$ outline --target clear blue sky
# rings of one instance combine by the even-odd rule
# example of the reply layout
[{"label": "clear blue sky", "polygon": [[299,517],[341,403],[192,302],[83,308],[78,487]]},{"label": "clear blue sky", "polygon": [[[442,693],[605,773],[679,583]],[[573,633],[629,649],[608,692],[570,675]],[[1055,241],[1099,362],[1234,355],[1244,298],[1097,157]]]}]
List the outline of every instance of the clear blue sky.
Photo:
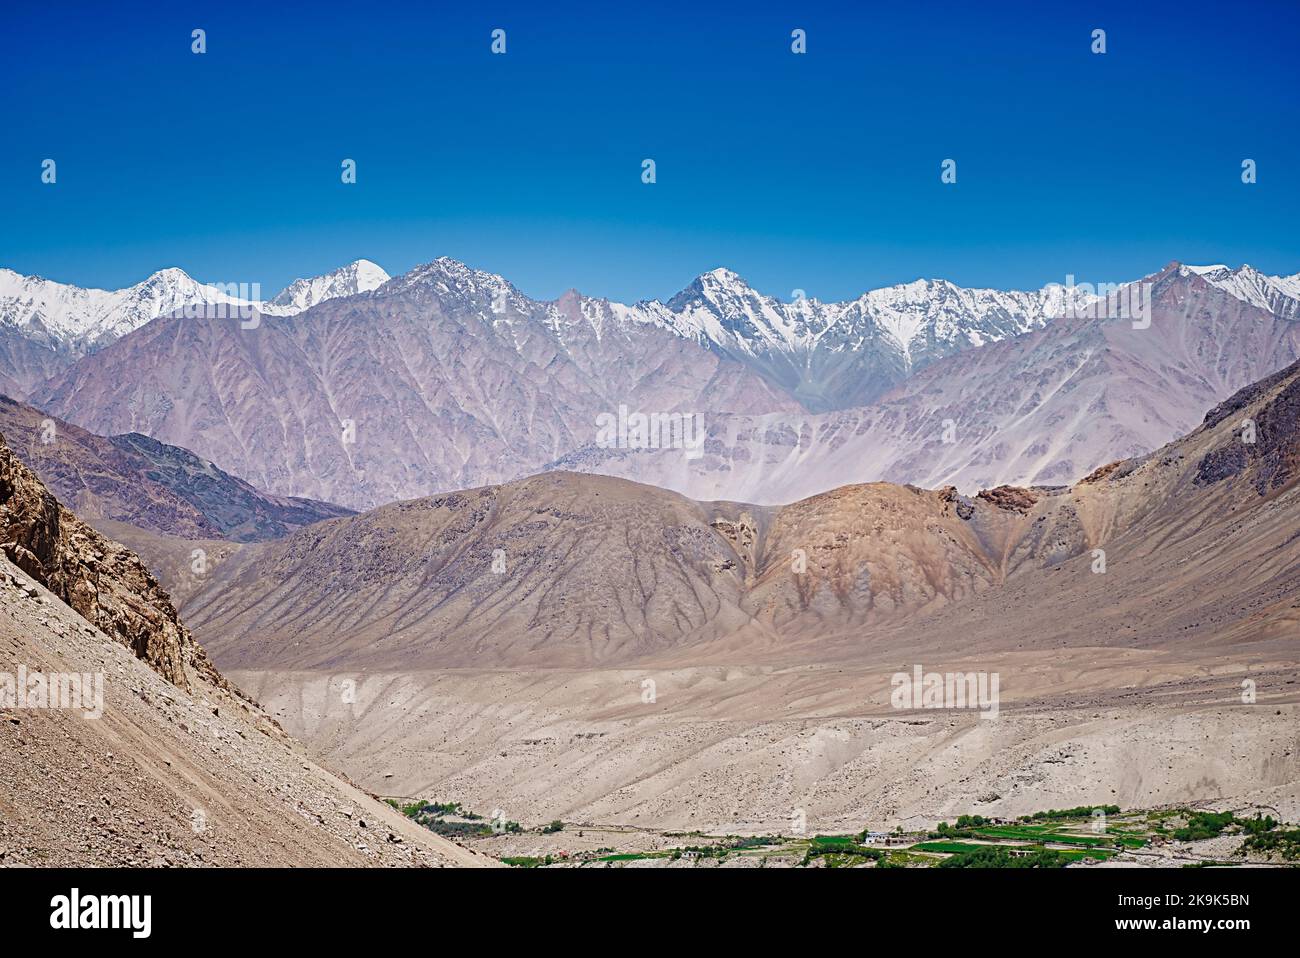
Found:
[{"label": "clear blue sky", "polygon": [[[7,0],[0,40],[0,88],[5,95],[0,172],[0,265],[83,285],[124,286],[170,264],[210,282],[261,282],[266,296],[293,279],[367,256],[394,273],[445,254],[503,274],[528,294],[552,298],[568,287],[625,300],[670,296],[700,272],[726,264],[767,292],[841,299],[887,283],[940,275],[970,286],[1029,287],[1055,281],[1123,281],[1171,261],[1249,263],[1271,272],[1300,272],[1300,4],[1288,3],[749,3],[712,13],[707,3],[264,3],[54,4]],[[790,53],[792,28],[808,30],[808,54]],[[490,54],[490,31],[507,29],[507,55]],[[58,184],[40,184],[40,162],[57,159]],[[940,162],[958,160],[957,185],[940,184]],[[1259,183],[1241,184],[1240,162],[1257,159]],[[358,161],[358,184],[340,183],[342,159]],[[189,52],[194,27],[207,29],[208,53]],[[1107,54],[1089,52],[1094,27],[1107,30]],[[640,162],[655,158],[659,182],[643,186]]]}]

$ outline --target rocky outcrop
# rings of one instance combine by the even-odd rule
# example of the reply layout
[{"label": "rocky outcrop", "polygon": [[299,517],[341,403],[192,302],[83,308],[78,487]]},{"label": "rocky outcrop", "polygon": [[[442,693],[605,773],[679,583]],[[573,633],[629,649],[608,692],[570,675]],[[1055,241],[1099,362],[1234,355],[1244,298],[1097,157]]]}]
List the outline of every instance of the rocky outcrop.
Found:
[{"label": "rocky outcrop", "polygon": [[[32,551],[12,540],[7,551],[25,562],[22,570],[0,558],[0,683],[9,687],[0,691],[0,867],[78,868],[101,867],[287,867],[491,865],[491,859],[453,845],[311,761],[260,706],[233,693],[214,672],[190,668],[186,660],[202,654],[183,631],[149,621],[153,634],[145,644],[184,666],[188,687],[181,689],[131,650],[94,630],[73,608],[54,598],[28,575],[69,568],[71,553],[42,564]],[[26,536],[66,550],[75,522],[5,461],[3,467],[5,522]],[[109,578],[116,552],[97,565],[101,626],[114,629],[113,615],[141,584],[128,578]],[[161,602],[146,586],[131,615],[152,616],[138,605],[153,603],[158,617],[167,618]],[[19,704],[14,678],[26,668],[28,696]]]},{"label": "rocky outcrop", "polygon": [[176,686],[190,690],[189,672],[197,672],[218,686],[229,687],[180,620],[170,598],[135,553],[99,534],[62,505],[0,439],[0,546],[8,559],[100,630],[132,651],[134,655]]},{"label": "rocky outcrop", "polygon": [[1025,514],[1032,508],[1039,498],[1037,494],[1028,489],[1006,485],[1002,485],[991,489],[981,490],[976,497],[1002,509],[1019,512]]},{"label": "rocky outcrop", "polygon": [[975,515],[975,507],[969,498],[962,496],[956,486],[949,485],[937,490],[942,501],[954,505],[957,516],[963,520],[970,520]]},{"label": "rocky outcrop", "polygon": [[1207,414],[1204,429],[1212,429],[1239,414],[1244,417],[1232,425],[1233,439],[1212,449],[1199,460],[1195,481],[1197,485],[1210,485],[1253,470],[1253,486],[1260,495],[1286,487],[1300,475],[1300,363],[1295,363],[1274,375],[1239,392]]},{"label": "rocky outcrop", "polygon": [[1098,468],[1084,478],[1080,480],[1080,484],[1093,484],[1098,483],[1109,477],[1119,469],[1128,460],[1116,460]]}]

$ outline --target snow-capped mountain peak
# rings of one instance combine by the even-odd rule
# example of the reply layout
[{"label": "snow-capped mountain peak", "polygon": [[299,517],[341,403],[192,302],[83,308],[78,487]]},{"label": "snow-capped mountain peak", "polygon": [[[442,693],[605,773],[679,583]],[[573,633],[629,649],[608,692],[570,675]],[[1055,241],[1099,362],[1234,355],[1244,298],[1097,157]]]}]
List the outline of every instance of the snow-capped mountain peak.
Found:
[{"label": "snow-capped mountain peak", "polygon": [[390,280],[389,274],[376,264],[366,259],[359,259],[348,265],[314,278],[296,280],[269,301],[266,312],[286,310],[291,313],[297,313],[326,300],[372,291]]},{"label": "snow-capped mountain peak", "polygon": [[387,285],[389,292],[420,286],[432,286],[444,292],[458,289],[467,291],[478,292],[506,287],[513,289],[510,283],[500,275],[477,269],[450,257],[442,256],[428,263],[416,266],[405,273],[393,278]]},{"label": "snow-capped mountain peak", "polygon": [[708,341],[724,352],[754,357],[770,353],[792,354],[811,345],[821,330],[814,325],[821,317],[809,311],[803,303],[786,303],[756,291],[738,274],[726,268],[718,268],[701,275],[667,302],[666,309],[674,315],[668,323],[681,334]]},{"label": "snow-capped mountain peak", "polygon": [[722,289],[741,290],[751,290],[749,284],[737,273],[725,267],[718,267],[701,275],[697,280],[703,284]]},{"label": "snow-capped mountain peak", "polygon": [[[107,344],[156,318],[197,305],[224,304],[252,307],[269,315],[290,316],[330,299],[368,293],[437,298],[448,315],[473,313],[522,337],[526,323],[541,322],[562,338],[573,321],[588,323],[598,336],[654,325],[742,362],[816,411],[870,402],[930,362],[964,349],[1008,339],[1069,315],[1093,298],[1090,287],[1050,285],[1034,292],[965,288],[943,279],[919,279],[871,290],[849,301],[824,302],[795,290],[787,300],[758,292],[735,271],[721,266],[702,274],[668,301],[650,300],[629,305],[572,295],[548,304],[530,299],[502,277],[444,256],[392,278],[372,261],[359,260],[319,277],[297,280],[267,303],[255,287],[204,284],[174,266],[159,270],[136,285],[115,291],[82,288],[0,269],[0,330],[7,328],[29,349],[35,347],[52,362],[65,363]],[[1171,265],[1168,269],[1213,285],[1246,302],[1292,321],[1300,321],[1300,276],[1268,276],[1250,267]],[[13,362],[33,365],[29,355]]]},{"label": "snow-capped mountain peak", "polygon": [[546,311],[542,305],[526,296],[500,275],[471,267],[455,259],[444,256],[427,263],[417,266],[387,282],[377,291],[377,295],[406,294],[418,298],[431,297],[442,301],[446,312],[466,311],[497,322],[514,321],[526,316],[542,316]]},{"label": "snow-capped mountain peak", "polygon": [[1275,276],[1264,274],[1247,264],[1234,268],[1220,264],[1212,266],[1179,265],[1179,271],[1184,275],[1197,275],[1209,283],[1241,300],[1274,313],[1288,320],[1295,321],[1300,320],[1300,274],[1289,276]]},{"label": "snow-capped mountain peak", "polygon": [[24,276],[9,270],[0,270],[0,325],[13,327],[48,346],[69,348],[76,352],[102,345],[157,317],[194,304],[238,301],[219,289],[199,283],[179,268],[171,267],[156,271],[140,283],[118,290],[87,289],[34,276]]},{"label": "snow-capped mountain peak", "polygon": [[102,347],[154,319],[196,306],[220,304],[245,308],[250,307],[267,314],[288,316],[328,299],[374,289],[388,278],[383,270],[369,261],[361,260],[318,278],[297,281],[269,303],[259,301],[257,284],[208,284],[197,281],[177,266],[160,269],[139,283],[118,290],[88,289],[0,268],[0,328],[9,328],[42,347],[75,357]]},{"label": "snow-capped mountain peak", "polygon": [[846,401],[866,401],[919,366],[949,353],[1027,332],[1071,311],[1071,307],[1090,298],[1085,289],[1051,286],[1032,292],[966,289],[943,279],[919,279],[869,291],[848,302],[824,302],[795,290],[788,302],[757,292],[737,273],[721,267],[703,274],[664,304],[650,302],[627,308],[646,312],[656,322],[763,369],[816,408],[820,404],[839,405]]}]

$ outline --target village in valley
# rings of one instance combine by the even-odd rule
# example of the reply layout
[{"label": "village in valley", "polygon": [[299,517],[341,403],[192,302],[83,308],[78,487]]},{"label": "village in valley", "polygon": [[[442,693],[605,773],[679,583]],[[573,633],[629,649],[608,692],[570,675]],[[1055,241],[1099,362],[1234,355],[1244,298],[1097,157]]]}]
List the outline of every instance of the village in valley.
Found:
[{"label": "village in valley", "polygon": [[483,815],[463,809],[459,804],[388,798],[388,803],[432,831],[520,868],[575,867],[819,867],[823,868],[970,867],[1283,867],[1300,865],[1300,827],[1279,821],[1267,807],[1218,811],[1180,807],[1122,811],[1118,806],[1053,809],[1013,818],[966,815],[925,828],[866,829],[846,834],[735,834],[658,831],[627,826],[555,821],[527,828],[498,814]]}]

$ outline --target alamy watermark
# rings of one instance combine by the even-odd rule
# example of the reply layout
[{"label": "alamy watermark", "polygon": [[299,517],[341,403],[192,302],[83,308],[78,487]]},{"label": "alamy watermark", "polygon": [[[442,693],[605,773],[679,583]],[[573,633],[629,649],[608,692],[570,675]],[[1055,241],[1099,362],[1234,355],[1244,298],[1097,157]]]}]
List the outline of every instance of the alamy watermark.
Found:
[{"label": "alamy watermark", "polygon": [[37,671],[29,672],[25,665],[20,665],[16,675],[0,671],[0,708],[17,709],[57,709],[82,710],[86,720],[101,718],[103,710],[104,673],[44,673]]},{"label": "alamy watermark", "polygon": [[83,894],[74,886],[67,895],[56,895],[50,899],[51,913],[49,923],[53,930],[106,929],[130,930],[134,939],[148,939],[151,934],[152,895],[106,895]]},{"label": "alamy watermark", "polygon": [[191,302],[178,311],[185,319],[213,319],[217,320],[238,319],[244,329],[255,329],[260,325],[261,283],[211,283],[206,285],[224,299],[213,302]]},{"label": "alamy watermark", "polygon": [[630,412],[626,404],[620,404],[617,414],[607,412],[598,414],[595,421],[597,428],[596,445],[603,448],[638,449],[682,449],[687,460],[702,457],[706,433],[703,417],[701,413],[659,413]]},{"label": "alamy watermark", "polygon": [[1068,274],[1064,285],[1052,283],[1045,288],[1052,289],[1065,289],[1064,318],[1103,319],[1131,320],[1134,329],[1147,329],[1151,323],[1151,298],[1153,284],[1147,281],[1130,282],[1121,284],[1107,283],[1094,284],[1076,282],[1073,274]]},{"label": "alamy watermark", "polygon": [[999,696],[1000,674],[984,672],[926,673],[920,664],[915,664],[912,673],[898,672],[892,676],[891,706],[900,710],[927,709],[980,709],[980,719],[996,719],[999,711]]}]

